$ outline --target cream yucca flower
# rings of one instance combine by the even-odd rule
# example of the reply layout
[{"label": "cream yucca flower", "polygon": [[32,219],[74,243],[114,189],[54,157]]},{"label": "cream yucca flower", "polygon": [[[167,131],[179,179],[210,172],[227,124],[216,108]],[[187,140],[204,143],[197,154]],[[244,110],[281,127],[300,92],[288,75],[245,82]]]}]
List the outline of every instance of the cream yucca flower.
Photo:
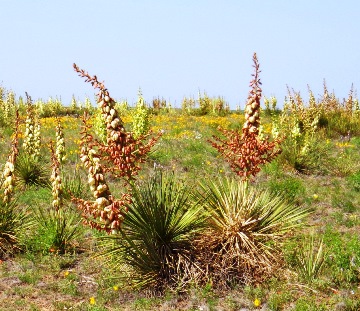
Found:
[{"label": "cream yucca flower", "polygon": [[26,128],[25,129],[23,145],[24,150],[29,154],[30,154],[33,159],[37,159],[40,155],[40,151],[41,141],[40,132],[41,128],[38,118],[37,120],[36,112],[32,103],[30,96],[26,93],[27,99],[27,112],[25,124]]},{"label": "cream yucca flower", "polygon": [[4,203],[9,203],[13,194],[15,184],[14,175],[15,167],[15,163],[18,153],[18,137],[19,119],[18,112],[16,112],[16,116],[15,133],[12,142],[12,149],[11,153],[8,158],[7,162],[5,164],[4,169],[2,174],[2,178],[4,181],[2,185],[1,184],[1,188],[3,191],[3,199]]},{"label": "cream yucca flower", "polygon": [[63,128],[62,129],[61,123],[59,119],[57,119],[56,134],[56,151],[55,151],[57,158],[61,165],[66,159],[65,143],[64,139]]}]

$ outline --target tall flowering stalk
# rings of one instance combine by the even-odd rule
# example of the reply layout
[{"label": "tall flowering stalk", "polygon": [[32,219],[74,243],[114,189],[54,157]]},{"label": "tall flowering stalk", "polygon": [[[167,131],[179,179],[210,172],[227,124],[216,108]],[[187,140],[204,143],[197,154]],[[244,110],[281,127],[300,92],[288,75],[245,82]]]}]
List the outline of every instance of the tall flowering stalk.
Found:
[{"label": "tall flowering stalk", "polygon": [[16,113],[16,118],[15,131],[14,136],[12,142],[12,149],[7,161],[5,164],[4,170],[2,174],[3,184],[2,182],[1,188],[3,191],[3,198],[2,198],[4,203],[9,203],[11,200],[14,190],[15,181],[14,178],[14,168],[17,156],[19,151],[18,150],[18,137],[19,123],[19,119],[18,110]]},{"label": "tall flowering stalk", "polygon": [[245,122],[241,132],[221,129],[226,139],[222,139],[216,136],[213,137],[216,141],[211,141],[212,145],[222,154],[229,163],[233,171],[244,180],[248,180],[251,176],[255,176],[260,170],[260,165],[269,162],[278,155],[281,151],[278,147],[280,140],[276,139],[272,141],[267,138],[259,139],[260,114],[261,84],[259,77],[260,72],[256,52],[253,57],[255,72],[253,75],[253,79],[250,83],[251,88],[245,109]]},{"label": "tall flowering stalk", "polygon": [[139,92],[138,99],[133,116],[133,134],[135,138],[141,137],[141,135],[143,135],[149,132],[150,128],[150,112],[144,100],[140,91]]},{"label": "tall flowering stalk", "polygon": [[56,149],[55,153],[58,161],[59,161],[60,164],[63,164],[66,159],[65,142],[64,137],[63,128],[61,124],[60,119],[57,118],[56,133]]},{"label": "tall flowering stalk", "polygon": [[[2,104],[1,106],[2,110],[3,118],[5,124],[9,125],[13,122],[14,114],[15,116],[16,107],[15,98],[15,94],[11,91],[10,90],[7,94],[6,99]],[[1,103],[1,99],[0,101]]]},{"label": "tall flowering stalk", "polygon": [[27,110],[26,123],[26,127],[24,135],[23,147],[25,152],[29,154],[34,160],[38,159],[40,155],[40,147],[41,143],[40,130],[40,124],[37,118],[35,110],[30,96],[26,92],[27,100]]},{"label": "tall flowering stalk", "polygon": [[[93,85],[99,91],[97,95],[97,104],[106,125],[106,142],[102,143],[94,139],[89,133],[90,128],[87,124],[87,120],[84,116],[84,125],[82,133],[81,146],[81,160],[88,171],[88,182],[95,198],[94,202],[87,201],[73,197],[73,199],[83,211],[86,222],[99,230],[104,230],[108,232],[115,232],[119,229],[126,212],[126,203],[130,202],[129,188],[131,182],[140,169],[140,163],[145,161],[147,154],[158,139],[160,134],[155,137],[149,138],[151,133],[147,133],[135,138],[132,132],[126,131],[120,116],[115,106],[116,102],[109,94],[103,83],[98,81],[97,76],[91,76],[86,72],[74,64],[75,71]],[[112,195],[106,182],[104,174],[108,172],[112,173],[116,177],[124,179],[124,189],[122,197],[116,200]]]}]

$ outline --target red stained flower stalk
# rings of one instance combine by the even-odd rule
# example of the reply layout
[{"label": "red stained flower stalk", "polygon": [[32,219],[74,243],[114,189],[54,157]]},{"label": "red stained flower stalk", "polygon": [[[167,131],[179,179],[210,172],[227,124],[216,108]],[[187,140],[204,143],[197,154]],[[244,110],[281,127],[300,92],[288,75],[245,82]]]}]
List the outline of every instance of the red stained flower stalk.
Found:
[{"label": "red stained flower stalk", "polygon": [[251,176],[255,176],[260,170],[260,165],[270,162],[282,151],[278,148],[280,140],[271,141],[267,138],[263,140],[259,139],[260,114],[261,84],[259,77],[260,71],[256,53],[254,53],[253,58],[255,73],[251,75],[254,77],[250,83],[251,88],[245,109],[245,122],[241,134],[237,131],[221,129],[220,130],[226,138],[224,139],[214,136],[215,141],[210,141],[213,147],[217,149],[225,158],[229,163],[232,170],[244,180],[248,180]]}]

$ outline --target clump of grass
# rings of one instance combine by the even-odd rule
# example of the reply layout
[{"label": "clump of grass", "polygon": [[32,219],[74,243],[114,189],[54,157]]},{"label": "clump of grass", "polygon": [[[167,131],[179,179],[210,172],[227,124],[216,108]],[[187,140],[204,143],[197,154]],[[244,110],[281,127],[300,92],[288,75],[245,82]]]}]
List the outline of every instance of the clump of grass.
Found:
[{"label": "clump of grass", "polygon": [[320,276],[324,266],[327,255],[323,241],[323,239],[316,239],[313,234],[311,236],[301,241],[296,248],[294,257],[295,261],[294,269],[298,272],[301,279],[309,283],[315,280]]},{"label": "clump of grass", "polygon": [[1,200],[0,203],[0,258],[4,258],[5,256],[14,254],[14,252],[20,250],[20,237],[23,231],[30,223],[27,218],[25,214],[17,205],[15,201],[7,202],[6,203]]}]

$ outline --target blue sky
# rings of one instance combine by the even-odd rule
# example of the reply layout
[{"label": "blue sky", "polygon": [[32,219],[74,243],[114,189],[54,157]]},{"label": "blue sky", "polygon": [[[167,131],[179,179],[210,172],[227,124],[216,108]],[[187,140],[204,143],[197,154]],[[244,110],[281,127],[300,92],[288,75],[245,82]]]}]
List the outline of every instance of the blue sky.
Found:
[{"label": "blue sky", "polygon": [[163,97],[179,107],[184,96],[196,98],[199,90],[211,96],[222,96],[234,109],[239,103],[243,108],[247,97],[252,73],[252,55],[256,51],[260,63],[263,94],[268,97],[274,95],[281,106],[287,91],[287,85],[307,98],[307,84],[318,98],[322,93],[324,78],[329,90],[334,92],[340,99],[347,96],[353,82],[355,90],[360,88],[360,2],[356,0],[351,1],[317,0],[288,1],[284,0],[224,0],[220,1],[206,0],[101,0],[0,0],[1,53],[0,62],[0,85],[15,92],[17,96],[25,96],[25,90],[34,98],[60,97],[65,105],[69,104],[73,93],[79,101],[88,96],[92,99],[95,91],[74,72],[72,66],[74,62],[104,82],[114,99],[135,102],[140,87],[146,101],[150,102],[155,97]]}]

